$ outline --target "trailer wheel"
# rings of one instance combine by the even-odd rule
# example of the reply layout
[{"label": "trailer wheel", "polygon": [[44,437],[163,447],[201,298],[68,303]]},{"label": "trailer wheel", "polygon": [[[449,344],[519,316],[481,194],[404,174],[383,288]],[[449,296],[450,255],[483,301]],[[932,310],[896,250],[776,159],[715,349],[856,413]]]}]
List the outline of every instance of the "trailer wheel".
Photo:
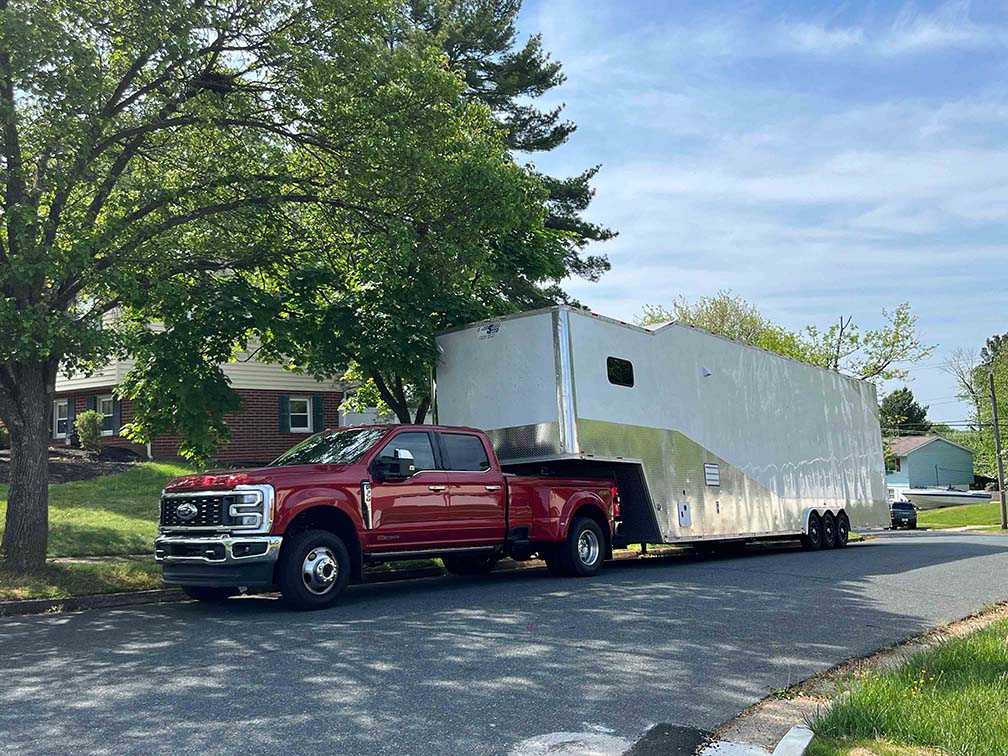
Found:
[{"label": "trailer wheel", "polygon": [[605,558],[606,542],[600,526],[592,518],[580,517],[574,520],[569,529],[567,540],[559,550],[560,562],[566,575],[577,577],[587,577],[596,574],[600,569]]},{"label": "trailer wheel", "polygon": [[822,549],[831,549],[836,547],[837,543],[836,519],[832,513],[826,512],[822,518]]},{"label": "trailer wheel", "polygon": [[182,586],[183,592],[191,598],[204,603],[220,603],[239,593],[238,587],[218,587],[196,586]]},{"label": "trailer wheel", "polygon": [[467,576],[476,575],[484,575],[492,571],[498,560],[495,555],[449,555],[441,558],[445,568],[450,574]]},{"label": "trailer wheel", "polygon": [[847,546],[849,539],[850,525],[849,518],[842,509],[838,514],[836,520],[836,548],[843,548]]},{"label": "trailer wheel", "polygon": [[292,607],[304,610],[325,608],[333,603],[346,586],[350,577],[350,559],[348,550],[342,540],[336,534],[323,530],[306,530],[285,540],[278,564],[277,581],[284,599]]},{"label": "trailer wheel", "polygon": [[819,550],[822,546],[822,524],[818,513],[812,512],[809,517],[806,535],[802,535],[802,545],[807,550]]}]

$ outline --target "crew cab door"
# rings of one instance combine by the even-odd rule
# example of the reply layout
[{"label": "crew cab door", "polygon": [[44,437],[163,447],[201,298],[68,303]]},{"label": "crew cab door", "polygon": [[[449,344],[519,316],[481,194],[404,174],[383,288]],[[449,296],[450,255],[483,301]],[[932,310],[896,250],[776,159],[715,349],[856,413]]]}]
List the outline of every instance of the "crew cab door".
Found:
[{"label": "crew cab door", "polygon": [[473,433],[442,431],[437,434],[444,466],[447,470],[449,489],[449,508],[454,532],[452,540],[463,541],[468,545],[499,544],[504,541],[506,533],[506,493],[503,476],[479,435]]},{"label": "crew cab door", "polygon": [[433,433],[424,431],[404,431],[393,436],[378,453],[372,464],[372,471],[382,459],[412,458],[414,470],[412,475],[403,480],[380,480],[372,473],[371,504],[372,528],[366,532],[370,551],[390,551],[428,548],[444,541],[449,530],[448,483],[447,473],[438,467]]}]

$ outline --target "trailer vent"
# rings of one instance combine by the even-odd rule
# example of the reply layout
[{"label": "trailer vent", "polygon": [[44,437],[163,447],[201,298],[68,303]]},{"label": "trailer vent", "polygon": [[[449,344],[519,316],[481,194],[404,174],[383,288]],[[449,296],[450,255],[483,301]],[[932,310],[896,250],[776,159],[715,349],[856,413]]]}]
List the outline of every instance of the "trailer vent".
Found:
[{"label": "trailer vent", "polygon": [[720,486],[720,478],[719,465],[716,463],[704,463],[704,470],[705,484],[708,486]]}]

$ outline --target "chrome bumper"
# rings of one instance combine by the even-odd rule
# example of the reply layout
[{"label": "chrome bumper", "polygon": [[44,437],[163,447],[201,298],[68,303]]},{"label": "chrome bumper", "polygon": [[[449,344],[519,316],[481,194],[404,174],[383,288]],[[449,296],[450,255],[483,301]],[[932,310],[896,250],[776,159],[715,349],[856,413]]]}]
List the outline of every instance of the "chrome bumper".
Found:
[{"label": "chrome bumper", "polygon": [[160,536],[155,541],[155,558],[158,562],[181,563],[229,564],[244,564],[262,562],[276,562],[282,541],[282,536],[229,536],[221,535],[200,537],[188,536]]}]

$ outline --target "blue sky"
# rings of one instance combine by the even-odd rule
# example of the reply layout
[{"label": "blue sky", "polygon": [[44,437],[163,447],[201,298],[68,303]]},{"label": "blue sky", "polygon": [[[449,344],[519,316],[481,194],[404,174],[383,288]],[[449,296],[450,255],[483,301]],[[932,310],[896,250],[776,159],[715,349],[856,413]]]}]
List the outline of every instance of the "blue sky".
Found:
[{"label": "blue sky", "polygon": [[881,309],[910,301],[926,341],[939,345],[934,356],[912,370],[909,384],[935,420],[963,420],[967,408],[954,401],[955,385],[938,365],[955,347],[979,347],[987,337],[1008,327],[1008,2],[664,2],[584,0],[526,0],[519,22],[523,34],[542,32],[545,47],[563,64],[569,81],[540,101],[544,105],[563,103],[579,129],[564,147],[533,158],[537,168],[561,176],[602,163],[589,216],[620,231],[617,239],[600,246],[614,266],[599,284],[571,281],[568,290],[597,312],[630,320],[645,303],[666,303],[681,293],[691,299],[727,288],[757,304],[767,316],[787,326],[828,325],[844,313],[868,328],[880,323]]}]

